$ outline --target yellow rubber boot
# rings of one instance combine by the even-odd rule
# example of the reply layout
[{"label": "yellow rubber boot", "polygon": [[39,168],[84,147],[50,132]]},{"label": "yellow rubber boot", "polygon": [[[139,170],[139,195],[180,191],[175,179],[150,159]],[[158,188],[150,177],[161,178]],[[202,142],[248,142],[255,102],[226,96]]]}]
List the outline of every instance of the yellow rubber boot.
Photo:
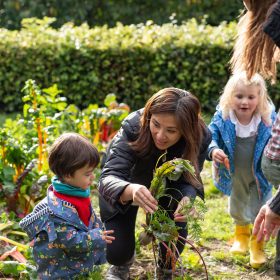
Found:
[{"label": "yellow rubber boot", "polygon": [[264,251],[264,241],[259,242],[256,240],[256,236],[251,235],[250,246],[250,265],[254,268],[256,269],[266,263],[266,257]]},{"label": "yellow rubber boot", "polygon": [[251,233],[250,226],[249,224],[244,226],[236,225],[235,231],[234,242],[230,250],[231,253],[236,254],[245,254],[248,252],[249,248],[249,242]]}]

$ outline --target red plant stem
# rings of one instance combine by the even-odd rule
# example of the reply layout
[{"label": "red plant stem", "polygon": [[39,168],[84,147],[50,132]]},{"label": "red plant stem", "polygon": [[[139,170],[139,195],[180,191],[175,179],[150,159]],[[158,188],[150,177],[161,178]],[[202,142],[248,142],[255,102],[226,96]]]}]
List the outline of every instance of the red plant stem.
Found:
[{"label": "red plant stem", "polygon": [[23,181],[30,171],[34,168],[35,164],[33,161],[24,169],[24,170],[19,176],[17,179],[16,183],[16,187],[12,195],[7,197],[7,202],[8,210],[11,211],[17,212],[17,203],[18,195],[20,191],[20,187],[21,187]]},{"label": "red plant stem", "polygon": [[107,142],[108,142],[108,138],[110,127],[110,125],[106,122],[104,122],[102,126],[102,133],[101,137],[102,141]]},{"label": "red plant stem", "polygon": [[[166,248],[167,252],[170,256],[171,261],[172,271],[175,271],[176,261],[176,254],[173,253],[172,249],[168,247],[165,243],[165,242],[162,241],[161,244]],[[176,247],[173,242],[169,242],[172,244],[170,245],[174,245]],[[167,263],[167,260],[166,261]]]},{"label": "red plant stem", "polygon": [[[179,256],[181,254],[178,254],[178,251],[176,245],[175,246],[174,242],[170,242],[170,244],[173,249],[173,251],[171,248],[172,253],[171,258],[171,263],[172,271],[174,272],[176,268],[176,264],[177,260],[176,251],[178,255]],[[178,259],[180,258],[178,256]],[[174,252],[175,250],[175,254]]]},{"label": "red plant stem", "polygon": [[192,242],[183,237],[179,235],[179,239],[181,239],[187,243],[196,251],[203,263],[205,271],[206,276],[206,280],[210,279],[208,277],[208,273],[206,265],[204,260],[201,254],[197,248],[192,244]]},{"label": "red plant stem", "polygon": [[[172,246],[173,246],[175,251],[176,251],[178,256],[177,260],[179,263],[180,267],[180,271],[181,275],[185,275],[182,273],[184,273],[184,269],[182,261],[180,256],[180,252],[178,250],[176,245],[172,242]],[[179,242],[184,243],[178,240],[177,242]]]},{"label": "red plant stem", "polygon": [[171,242],[172,247],[173,247],[175,252],[177,253],[178,257],[177,259],[176,254],[175,255],[175,259],[176,261],[174,266],[174,270],[175,270],[175,266],[177,261],[179,261],[179,263],[181,263],[180,254],[180,253],[177,248],[176,244],[173,243],[175,242]]},{"label": "red plant stem", "polygon": [[31,197],[29,197],[29,199],[27,203],[25,203],[24,216],[24,217],[28,214],[31,202]]}]

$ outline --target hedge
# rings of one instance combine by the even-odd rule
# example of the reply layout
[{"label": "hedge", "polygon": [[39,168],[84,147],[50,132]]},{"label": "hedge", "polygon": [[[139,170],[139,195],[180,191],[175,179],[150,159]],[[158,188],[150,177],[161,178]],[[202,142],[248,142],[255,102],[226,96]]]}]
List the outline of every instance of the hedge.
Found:
[{"label": "hedge", "polygon": [[34,79],[42,87],[48,87],[56,82],[63,91],[63,95],[68,98],[68,103],[73,103],[82,108],[87,107],[91,103],[101,104],[108,93],[115,93],[120,100],[128,104],[134,109],[142,107],[147,99],[154,93],[163,87],[172,86],[183,88],[189,90],[199,97],[203,105],[204,109],[212,112],[215,108],[218,97],[229,76],[228,63],[231,53],[236,27],[235,23],[224,23],[217,27],[213,27],[205,24],[199,24],[193,19],[182,25],[178,25],[170,23],[159,26],[150,21],[145,24],[124,26],[120,24],[113,28],[104,27],[96,27],[91,29],[85,24],[75,27],[71,24],[66,24],[57,30],[50,27],[51,19],[45,18],[44,20],[32,19],[24,19],[21,31],[11,31],[4,29],[0,29],[0,109],[7,111],[20,111],[22,94],[20,90],[27,79]]},{"label": "hedge", "polygon": [[110,27],[115,26],[116,22],[121,22],[126,25],[144,22],[151,20],[160,25],[164,23],[170,22],[170,16],[175,15],[176,20],[180,23],[193,17],[199,20],[207,14],[209,24],[218,26],[221,21],[231,21],[237,18],[243,6],[242,1],[238,0],[225,1],[223,0],[174,0],[170,1],[162,0],[153,1],[133,0],[108,0],[104,1],[90,0],[1,0],[0,2],[0,27],[11,29],[19,29],[21,20],[28,17],[35,17],[42,18],[45,16],[52,17],[56,17],[57,21],[52,25],[57,28],[62,26],[65,22],[73,21],[76,26],[86,22],[92,27],[98,25],[108,24]]}]

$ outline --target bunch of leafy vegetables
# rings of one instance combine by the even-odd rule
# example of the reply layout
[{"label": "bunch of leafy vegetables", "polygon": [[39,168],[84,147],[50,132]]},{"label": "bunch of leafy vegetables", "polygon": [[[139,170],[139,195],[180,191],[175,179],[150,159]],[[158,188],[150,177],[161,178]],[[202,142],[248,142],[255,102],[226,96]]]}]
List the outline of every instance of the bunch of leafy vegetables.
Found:
[{"label": "bunch of leafy vegetables", "polygon": [[[182,240],[191,245],[201,258],[205,268],[206,274],[208,279],[207,269],[203,259],[199,252],[190,241],[180,236],[178,231],[181,227],[176,226],[175,221],[169,217],[168,212],[160,206],[153,214],[146,213],[146,225],[142,225],[145,229],[144,233],[140,234],[140,244],[146,245],[152,240],[155,249],[155,242],[157,241],[163,244],[167,248],[167,252],[171,259],[172,267],[174,270],[178,256],[176,245],[175,245],[178,240]],[[189,172],[195,177],[195,172],[194,168],[188,160],[176,158],[162,164],[160,167],[156,168],[150,188],[151,194],[158,200],[164,196],[168,196],[166,193],[166,180],[177,181],[185,172]],[[181,214],[186,215],[186,221],[188,224],[188,229],[191,235],[196,238],[199,237],[202,231],[199,221],[203,219],[203,216],[206,211],[206,207],[203,201],[191,199],[189,203],[184,204],[180,210]],[[154,256],[156,263],[155,251]],[[193,211],[195,214],[191,214]],[[158,161],[159,163],[160,157]]]},{"label": "bunch of leafy vegetables", "polygon": [[[185,172],[189,172],[195,177],[195,172],[194,168],[188,160],[176,158],[166,162],[156,169],[150,187],[151,194],[158,200],[162,197],[166,195],[166,180],[177,181]],[[169,241],[178,239],[178,231],[179,227],[176,226],[174,221],[169,216],[166,210],[159,208],[155,213],[146,215],[146,224],[145,229],[148,234],[155,237],[160,241],[168,242]],[[188,229],[193,238],[199,238],[202,231],[199,221],[201,221],[207,209],[203,201],[198,199],[191,198],[189,203],[184,204],[179,212],[187,217]],[[194,208],[196,214],[190,214]]]},{"label": "bunch of leafy vegetables", "polygon": [[[203,219],[205,214],[207,210],[207,208],[205,204],[202,200],[198,199],[191,198],[189,203],[184,204],[180,210],[180,213],[187,216],[188,229],[189,235],[191,235],[193,239],[199,239],[201,235],[202,231],[200,223]],[[192,210],[196,211],[192,214],[191,215]]]},{"label": "bunch of leafy vegetables", "polygon": [[174,159],[166,162],[160,166],[161,167],[156,168],[150,188],[151,194],[157,199],[158,199],[164,195],[166,186],[166,178],[167,178],[172,181],[177,181],[181,176],[184,172],[189,172],[194,176],[195,176],[195,172],[194,168],[190,163],[188,160],[185,160],[180,158],[176,158]]}]

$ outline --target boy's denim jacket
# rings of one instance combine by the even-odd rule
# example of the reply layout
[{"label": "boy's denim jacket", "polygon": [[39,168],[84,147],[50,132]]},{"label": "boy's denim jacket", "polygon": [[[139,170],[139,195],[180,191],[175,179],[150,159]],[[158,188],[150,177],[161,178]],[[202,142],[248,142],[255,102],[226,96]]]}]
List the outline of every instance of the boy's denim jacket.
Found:
[{"label": "boy's denim jacket", "polygon": [[[227,195],[231,195],[232,185],[232,174],[234,174],[234,155],[236,140],[236,135],[235,126],[228,117],[225,121],[222,117],[222,112],[218,109],[214,115],[209,126],[209,128],[212,134],[212,141],[208,148],[208,159],[210,159],[210,155],[214,148],[219,148],[223,150],[227,155],[229,159],[230,165],[230,171],[227,170],[223,164],[217,164],[213,162],[213,173],[214,185],[221,191]],[[254,153],[252,170],[258,187],[259,195],[261,197],[265,196],[272,188],[271,184],[267,180],[263,174],[261,167],[261,159],[265,146],[271,135],[271,125],[265,124],[262,119],[258,127],[257,136]],[[276,115],[275,111],[273,110],[271,115],[272,123],[274,122]]]},{"label": "boy's denim jacket", "polygon": [[20,226],[26,231],[30,239],[34,241],[33,253],[35,261],[37,265],[39,279],[72,279],[79,275],[88,274],[93,268],[93,266],[105,263],[105,250],[106,244],[101,235],[101,222],[97,217],[92,208],[90,222],[88,227],[80,220],[77,211],[73,205],[56,197],[53,192],[53,187],[50,186],[47,193],[47,197],[37,204],[32,213],[28,215],[20,222]]}]

